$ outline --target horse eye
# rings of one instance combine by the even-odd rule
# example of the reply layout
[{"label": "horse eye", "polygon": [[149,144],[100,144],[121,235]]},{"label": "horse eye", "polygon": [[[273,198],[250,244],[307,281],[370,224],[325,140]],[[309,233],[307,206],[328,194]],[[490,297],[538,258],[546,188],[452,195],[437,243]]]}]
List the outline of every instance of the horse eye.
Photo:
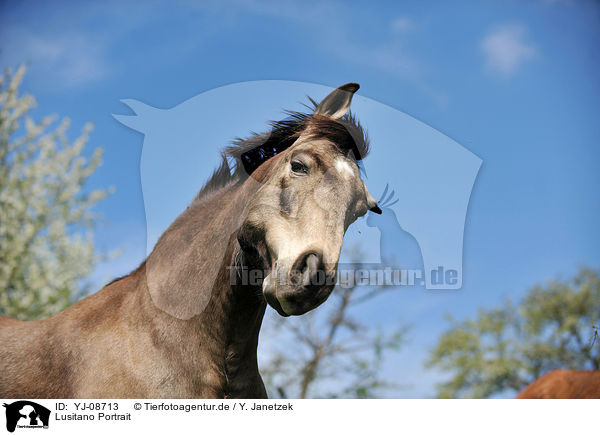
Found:
[{"label": "horse eye", "polygon": [[292,161],[291,164],[291,168],[293,172],[298,173],[302,173],[304,174],[308,173],[308,169],[306,165],[299,161]]}]

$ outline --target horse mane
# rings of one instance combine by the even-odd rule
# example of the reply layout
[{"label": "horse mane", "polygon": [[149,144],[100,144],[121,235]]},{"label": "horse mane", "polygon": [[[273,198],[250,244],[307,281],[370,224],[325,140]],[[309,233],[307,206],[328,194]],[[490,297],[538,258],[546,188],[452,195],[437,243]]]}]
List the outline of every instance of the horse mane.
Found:
[{"label": "horse mane", "polygon": [[[264,133],[253,133],[247,138],[237,138],[221,152],[222,162],[196,196],[194,202],[198,201],[231,183],[243,180],[250,175],[263,163],[291,146],[304,131],[310,131],[310,137],[316,139],[324,138],[329,140],[345,153],[351,152],[357,161],[361,160],[367,156],[370,146],[366,132],[353,114],[349,112],[340,119],[335,119],[325,116],[293,111],[285,111],[288,116],[285,120],[268,122],[272,130]],[[318,104],[309,97],[310,101],[315,108]]]}]

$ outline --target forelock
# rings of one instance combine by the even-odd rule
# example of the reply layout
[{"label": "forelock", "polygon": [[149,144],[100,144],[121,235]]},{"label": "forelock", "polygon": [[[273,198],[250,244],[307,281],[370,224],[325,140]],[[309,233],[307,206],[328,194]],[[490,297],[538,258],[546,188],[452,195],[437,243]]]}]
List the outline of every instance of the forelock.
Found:
[{"label": "forelock", "polygon": [[[355,160],[359,161],[366,157],[370,150],[369,140],[366,132],[354,115],[350,111],[340,119],[333,119],[327,116],[291,111],[286,111],[289,117],[284,120],[270,122],[271,130],[265,133],[253,133],[247,138],[238,138],[222,152],[223,159],[222,163],[198,194],[196,199],[200,199],[210,192],[217,190],[232,182],[242,180],[251,174],[266,161],[289,148],[304,132],[308,133],[310,138],[319,139],[323,138],[334,144],[345,155],[351,154]],[[314,100],[310,99],[312,105],[316,107]]]}]

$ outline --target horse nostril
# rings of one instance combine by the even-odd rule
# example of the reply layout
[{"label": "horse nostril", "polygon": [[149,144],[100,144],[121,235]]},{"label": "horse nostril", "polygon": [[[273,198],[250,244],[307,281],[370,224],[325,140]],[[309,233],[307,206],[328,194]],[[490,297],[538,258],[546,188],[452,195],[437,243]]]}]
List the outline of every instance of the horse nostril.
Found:
[{"label": "horse nostril", "polygon": [[291,276],[292,284],[305,287],[325,284],[319,281],[325,277],[323,263],[323,258],[321,254],[314,252],[309,252],[299,257],[299,258],[292,269]]},{"label": "horse nostril", "polygon": [[317,255],[313,253],[310,253],[306,258],[306,269],[311,272],[318,270],[319,264],[320,263],[319,259]]}]

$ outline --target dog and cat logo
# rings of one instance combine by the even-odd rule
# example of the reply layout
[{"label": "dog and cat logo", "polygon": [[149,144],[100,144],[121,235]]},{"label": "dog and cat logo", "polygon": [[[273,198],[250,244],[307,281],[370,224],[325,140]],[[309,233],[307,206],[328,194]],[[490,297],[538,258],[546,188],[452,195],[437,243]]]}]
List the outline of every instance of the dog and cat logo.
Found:
[{"label": "dog and cat logo", "polygon": [[43,406],[31,401],[22,400],[7,404],[2,404],[6,409],[6,428],[10,433],[14,432],[16,428],[23,429],[48,428],[51,411]]}]

